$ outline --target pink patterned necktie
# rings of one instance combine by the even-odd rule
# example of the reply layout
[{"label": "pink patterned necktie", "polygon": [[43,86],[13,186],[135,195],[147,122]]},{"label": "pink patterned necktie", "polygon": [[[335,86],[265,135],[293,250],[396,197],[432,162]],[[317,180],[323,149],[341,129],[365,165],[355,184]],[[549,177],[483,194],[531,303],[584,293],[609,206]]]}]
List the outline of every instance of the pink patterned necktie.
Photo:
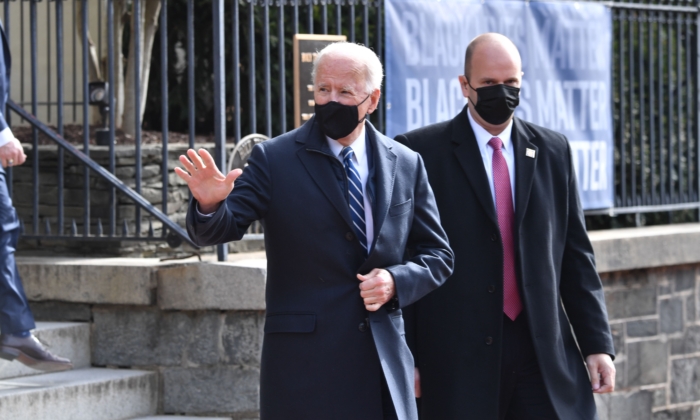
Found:
[{"label": "pink patterned necktie", "polygon": [[487,144],[493,148],[492,169],[496,201],[496,206],[498,221],[503,247],[503,311],[511,320],[515,320],[523,308],[522,302],[518,292],[515,261],[515,250],[513,234],[514,228],[514,210],[509,172],[507,164],[502,152],[502,140],[494,136]]}]

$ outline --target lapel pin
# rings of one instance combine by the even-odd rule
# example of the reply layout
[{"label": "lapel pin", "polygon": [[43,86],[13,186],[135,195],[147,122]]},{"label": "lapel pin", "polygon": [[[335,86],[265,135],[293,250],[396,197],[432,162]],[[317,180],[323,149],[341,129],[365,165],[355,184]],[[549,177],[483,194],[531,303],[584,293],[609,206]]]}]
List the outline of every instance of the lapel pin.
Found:
[{"label": "lapel pin", "polygon": [[535,153],[536,153],[534,149],[526,148],[526,156],[531,158],[535,158]]}]

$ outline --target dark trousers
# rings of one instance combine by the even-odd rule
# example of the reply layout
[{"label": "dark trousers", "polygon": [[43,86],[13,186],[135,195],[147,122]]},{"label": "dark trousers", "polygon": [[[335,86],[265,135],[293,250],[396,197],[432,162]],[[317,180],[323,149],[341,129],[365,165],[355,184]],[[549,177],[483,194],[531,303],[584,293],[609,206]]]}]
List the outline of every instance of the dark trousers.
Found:
[{"label": "dark trousers", "polygon": [[499,420],[558,420],[557,415],[550,401],[539,367],[525,313],[521,313],[514,321],[503,315],[503,345],[502,349],[499,409]]},{"label": "dark trousers", "polygon": [[0,169],[0,331],[5,334],[21,332],[35,328],[34,319],[29,307],[15,261],[15,251],[19,235],[19,224],[6,183],[6,176],[4,170]]}]

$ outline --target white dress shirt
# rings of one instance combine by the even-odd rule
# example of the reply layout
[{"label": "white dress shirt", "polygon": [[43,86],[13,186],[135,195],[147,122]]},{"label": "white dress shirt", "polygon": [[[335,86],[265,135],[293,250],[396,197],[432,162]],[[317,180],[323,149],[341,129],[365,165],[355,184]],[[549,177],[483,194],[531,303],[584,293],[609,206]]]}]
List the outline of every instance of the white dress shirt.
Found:
[{"label": "white dress shirt", "polygon": [[[363,191],[364,207],[364,212],[366,228],[367,248],[371,250],[373,239],[374,230],[373,221],[372,207],[368,197],[367,188],[367,181],[369,177],[369,168],[366,148],[367,146],[365,128],[364,123],[359,137],[350,145],[354,153],[352,158],[360,176]],[[340,143],[328,137],[325,137],[333,155],[343,164],[343,158],[341,153],[344,148]]]},{"label": "white dress shirt", "polygon": [[10,128],[8,127],[0,131],[0,147],[1,147],[5,145],[14,140],[14,136]]},{"label": "white dress shirt", "polygon": [[498,137],[502,142],[502,153],[506,161],[508,168],[511,184],[512,197],[514,209],[515,209],[515,156],[513,144],[511,139],[512,127],[513,124],[512,119],[503,131],[499,134],[495,136],[488,132],[473,119],[470,108],[468,111],[468,115],[470,123],[475,135],[486,171],[487,176],[492,197],[494,201],[494,208],[496,208],[495,187],[494,188],[492,161],[494,149],[487,143],[494,137]]}]

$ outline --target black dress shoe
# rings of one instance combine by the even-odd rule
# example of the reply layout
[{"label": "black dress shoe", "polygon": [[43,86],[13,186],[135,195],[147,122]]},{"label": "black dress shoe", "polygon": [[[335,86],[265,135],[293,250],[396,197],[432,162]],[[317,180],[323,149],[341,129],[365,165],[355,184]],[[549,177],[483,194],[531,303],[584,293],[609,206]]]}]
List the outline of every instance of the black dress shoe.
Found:
[{"label": "black dress shoe", "polygon": [[16,360],[25,365],[31,368],[47,372],[57,372],[72,369],[73,365],[68,359],[56,356],[47,351],[39,340],[32,335],[25,337],[18,337],[4,334],[0,334],[0,358],[12,361]]}]

